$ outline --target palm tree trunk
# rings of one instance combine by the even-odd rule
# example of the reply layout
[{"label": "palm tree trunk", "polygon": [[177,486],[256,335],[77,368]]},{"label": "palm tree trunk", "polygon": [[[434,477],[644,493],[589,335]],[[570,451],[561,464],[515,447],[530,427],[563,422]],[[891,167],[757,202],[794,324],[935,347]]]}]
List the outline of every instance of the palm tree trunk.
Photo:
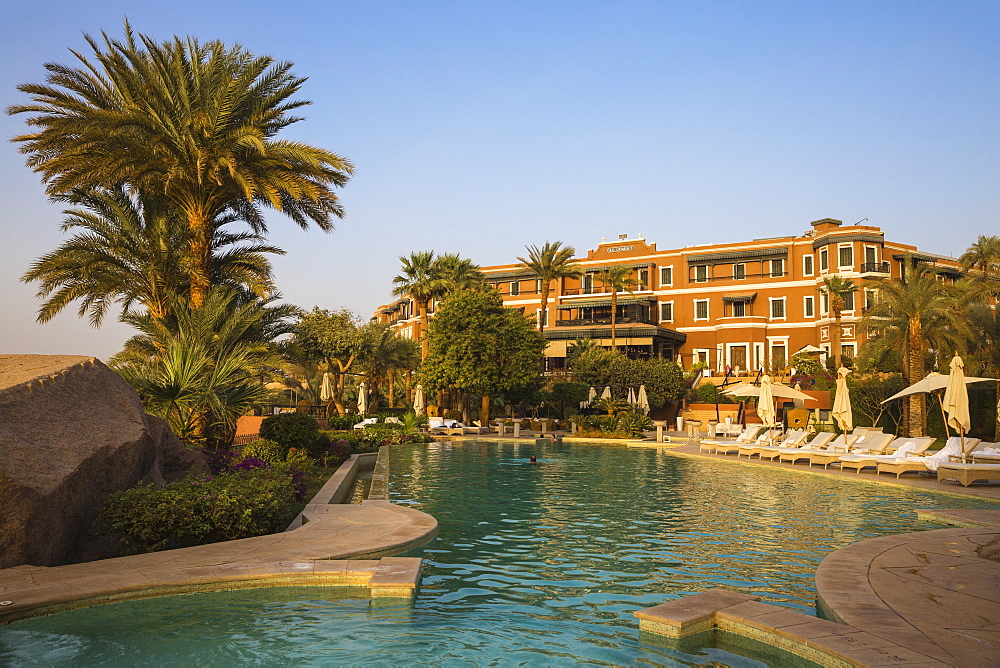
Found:
[{"label": "palm tree trunk", "polygon": [[199,310],[204,304],[210,288],[210,281],[209,270],[211,255],[211,245],[210,224],[207,216],[201,210],[190,210],[186,212],[189,229],[192,235],[189,247],[191,266],[189,272],[191,306]]},{"label": "palm tree trunk", "polygon": [[427,338],[427,331],[429,324],[429,317],[428,312],[429,304],[429,300],[423,300],[421,303],[421,311],[420,315],[421,329],[420,335],[421,345],[421,361],[425,360],[429,351],[429,346]]},{"label": "palm tree trunk", "polygon": [[395,370],[390,370],[388,373],[388,400],[389,408],[395,407]]},{"label": "palm tree trunk", "polygon": [[611,350],[616,352],[616,326],[617,304],[617,290],[612,287],[611,308],[612,311],[611,316]]},{"label": "palm tree trunk", "polygon": [[997,386],[997,400],[995,418],[995,429],[994,442],[1000,442],[1000,381],[998,381]]},{"label": "palm tree trunk", "polygon": [[484,393],[481,398],[480,421],[480,426],[486,427],[489,425],[490,417],[490,395]]},{"label": "palm tree trunk", "polygon": [[[923,370],[924,362],[923,357],[921,324],[919,318],[911,318],[909,329],[909,349],[908,353],[909,379],[910,384],[916,383],[923,378]],[[909,396],[908,435],[912,437],[924,435],[926,416],[925,396],[921,394],[915,394]]]},{"label": "palm tree trunk", "polygon": [[835,314],[835,331],[831,337],[831,343],[833,348],[835,365],[834,373],[837,373],[841,366],[841,358],[842,352],[841,335],[842,331],[841,326],[841,314],[838,310]]},{"label": "palm tree trunk", "polygon": [[543,280],[541,291],[541,308],[538,320],[538,329],[540,334],[543,334],[545,325],[547,306],[550,290],[549,282]]}]

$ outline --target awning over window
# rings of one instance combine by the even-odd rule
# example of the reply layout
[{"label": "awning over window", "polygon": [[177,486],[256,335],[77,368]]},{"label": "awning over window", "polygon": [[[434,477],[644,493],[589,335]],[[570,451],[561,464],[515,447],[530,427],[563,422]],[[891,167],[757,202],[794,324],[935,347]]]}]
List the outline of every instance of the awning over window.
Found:
[{"label": "awning over window", "polygon": [[686,261],[690,264],[704,264],[719,263],[732,260],[743,259],[764,259],[785,258],[789,255],[787,247],[774,247],[772,248],[764,248],[706,254],[689,255]]},{"label": "awning over window", "polygon": [[[612,302],[610,298],[602,298],[604,299],[584,300],[562,303],[556,307],[559,310],[566,310],[582,308],[603,307],[610,307]],[[616,300],[618,306],[639,304],[650,305],[652,301],[647,298],[627,297],[620,297]]]},{"label": "awning over window", "polygon": [[731,293],[723,294],[722,299],[726,302],[750,302],[754,300],[758,292],[743,292],[741,293]]}]

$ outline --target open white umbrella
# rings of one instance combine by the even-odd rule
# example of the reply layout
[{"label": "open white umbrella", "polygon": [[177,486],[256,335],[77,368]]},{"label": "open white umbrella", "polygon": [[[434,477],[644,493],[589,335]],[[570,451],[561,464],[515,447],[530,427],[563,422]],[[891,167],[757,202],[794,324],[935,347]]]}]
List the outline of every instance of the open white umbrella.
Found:
[{"label": "open white umbrella", "polygon": [[[882,402],[883,404],[896,399],[913,394],[920,393],[928,393],[947,388],[949,380],[949,375],[943,375],[936,372],[932,372],[923,379],[904,389]],[[966,385],[980,382],[995,381],[997,379],[978,377],[964,377],[964,382]]]},{"label": "open white umbrella", "polygon": [[334,391],[332,376],[329,372],[324,372],[322,382],[320,393],[320,398],[322,403],[326,403],[333,399]]},{"label": "open white umbrella", "polygon": [[842,431],[847,432],[853,428],[853,420],[852,409],[846,377],[851,371],[844,367],[840,367],[836,384],[836,395],[831,413],[831,415]]},{"label": "open white umbrella", "polygon": [[650,409],[646,389],[644,385],[640,385],[640,386],[637,398],[637,405],[639,409],[644,414],[648,414]]},{"label": "open white umbrella", "polygon": [[965,434],[971,425],[969,412],[968,391],[965,380],[963,360],[956,353],[950,364],[950,371],[943,400],[943,410],[948,414],[947,424],[959,431],[962,442],[962,457],[965,462]]},{"label": "open white umbrella", "polygon": [[605,386],[605,387],[601,395],[601,399],[611,399],[611,391],[609,386]]},{"label": "open white umbrella", "polygon": [[368,406],[368,401],[366,385],[363,381],[359,384],[358,393],[358,410],[361,415],[366,413]]},{"label": "open white umbrella", "polygon": [[417,384],[415,391],[413,405],[414,411],[418,416],[422,416],[426,409],[426,399],[422,384]]},{"label": "open white umbrella", "polygon": [[[782,384],[769,382],[772,397],[815,401],[816,399],[794,388]],[[741,396],[745,397],[754,396],[760,396],[761,388],[762,387],[745,383],[741,383],[723,391],[723,393],[732,396]]]}]

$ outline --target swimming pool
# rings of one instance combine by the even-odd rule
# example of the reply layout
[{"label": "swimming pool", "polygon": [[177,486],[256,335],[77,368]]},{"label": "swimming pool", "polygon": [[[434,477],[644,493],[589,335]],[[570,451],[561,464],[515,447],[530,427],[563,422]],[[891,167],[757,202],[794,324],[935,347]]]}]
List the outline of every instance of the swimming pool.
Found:
[{"label": "swimming pool", "polygon": [[612,446],[463,443],[392,447],[390,462],[390,495],[394,501],[433,514],[440,523],[437,538],[412,554],[425,557],[421,589],[413,606],[370,607],[366,600],[348,600],[340,590],[268,590],[171,597],[69,612],[0,627],[0,663],[29,664],[34,656],[46,656],[37,663],[238,665],[248,663],[295,665],[499,664],[574,665],[579,663],[696,665],[713,661],[729,665],[759,665],[739,656],[748,652],[727,644],[733,639],[699,639],[704,649],[639,634],[633,611],[714,586],[761,595],[766,601],[813,613],[813,574],[818,562],[835,548],[870,537],[941,526],[916,520],[916,507],[996,507],[988,502],[671,455],[659,451]]}]

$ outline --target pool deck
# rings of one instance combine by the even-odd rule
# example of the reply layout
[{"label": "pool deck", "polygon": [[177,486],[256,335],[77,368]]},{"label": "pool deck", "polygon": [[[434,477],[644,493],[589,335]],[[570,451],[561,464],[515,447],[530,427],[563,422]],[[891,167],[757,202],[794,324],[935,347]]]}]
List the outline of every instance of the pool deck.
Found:
[{"label": "pool deck", "polygon": [[437,522],[431,515],[384,500],[367,500],[359,504],[332,504],[323,499],[340,480],[331,479],[287,532],[164,551],[54,567],[24,565],[0,570],[0,624],[28,617],[104,603],[176,593],[274,586],[330,586],[367,587],[372,598],[412,598],[416,591],[422,559],[386,556],[397,554],[425,542],[436,533]]},{"label": "pool deck", "polygon": [[[918,511],[919,517],[962,527],[901,534],[865,540],[833,551],[821,564],[815,576],[819,608],[828,621],[760,602],[748,595],[716,589],[637,612],[643,630],[678,637],[710,628],[730,630],[774,644],[826,665],[872,666],[891,665],[924,666],[1000,666],[1000,563],[979,557],[975,549],[1000,535],[1000,504],[996,510],[965,510],[931,509]],[[976,483],[966,488],[954,481],[937,482],[934,478],[913,474],[898,478],[867,471],[856,472],[701,452],[695,444],[630,441],[627,446],[660,449],[673,455],[726,462],[734,466],[777,468],[810,475],[977,498],[1000,501],[1000,482]],[[615,442],[623,446],[623,441],[575,439],[566,434],[566,442]]]}]

